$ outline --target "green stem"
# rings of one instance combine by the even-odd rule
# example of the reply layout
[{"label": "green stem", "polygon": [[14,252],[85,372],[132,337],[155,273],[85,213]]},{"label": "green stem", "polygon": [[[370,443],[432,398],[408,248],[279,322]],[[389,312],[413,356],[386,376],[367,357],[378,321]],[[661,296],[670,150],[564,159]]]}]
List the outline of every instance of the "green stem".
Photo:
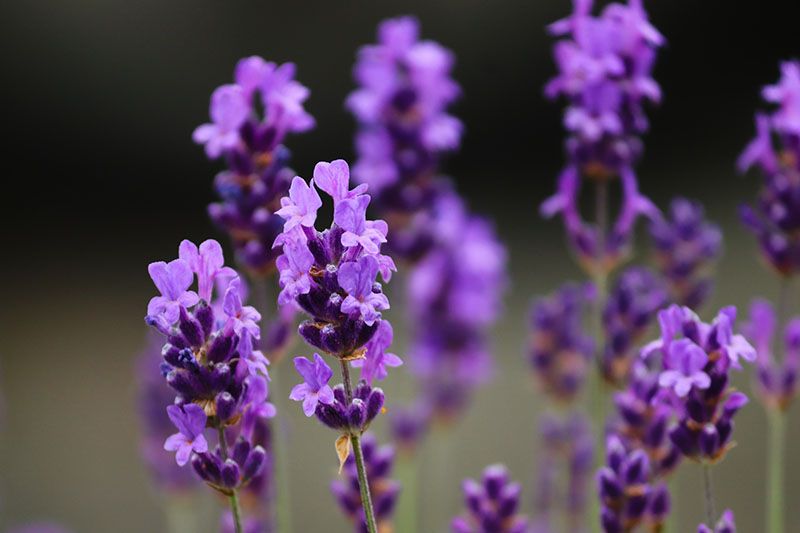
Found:
[{"label": "green stem", "polygon": [[[364,511],[367,526],[369,533],[378,533],[374,512],[361,443],[360,435],[351,432],[350,439],[352,447],[358,476],[362,507]],[[345,390],[345,395],[348,405],[352,402],[353,395],[349,369],[349,364],[345,359],[340,359],[343,382]]]},{"label": "green stem", "polygon": [[[231,493],[229,499],[231,509],[234,523],[234,528],[236,533],[243,533],[242,522],[241,509],[238,497],[238,493],[236,489],[231,489]],[[219,424],[218,429],[219,443],[223,462],[228,459],[228,450],[227,441],[225,435],[225,431],[223,426]]]},{"label": "green stem", "polygon": [[396,472],[397,478],[400,483],[402,490],[398,503],[396,527],[396,531],[418,531],[417,517],[418,491],[418,462],[415,457],[409,455],[401,458],[397,463]]},{"label": "green stem", "polygon": [[716,515],[713,494],[713,490],[711,474],[711,465],[705,463],[703,466],[704,492],[705,502],[705,509],[707,525],[711,528],[713,528],[716,521]]},{"label": "green stem", "polygon": [[783,412],[776,410],[770,410],[768,418],[769,431],[768,460],[767,504],[768,508],[766,533],[783,533],[785,529],[784,522],[784,466],[785,444],[785,416]]}]

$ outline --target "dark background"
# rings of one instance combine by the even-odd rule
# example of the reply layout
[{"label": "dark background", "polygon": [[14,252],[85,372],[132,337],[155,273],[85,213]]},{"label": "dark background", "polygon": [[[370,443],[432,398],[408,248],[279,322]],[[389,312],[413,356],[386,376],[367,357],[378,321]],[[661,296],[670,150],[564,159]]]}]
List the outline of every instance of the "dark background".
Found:
[{"label": "dark background", "polygon": [[[373,41],[376,23],[389,15],[417,14],[425,37],[440,41],[458,55],[455,75],[465,94],[453,110],[467,125],[463,146],[445,165],[474,209],[495,218],[500,235],[510,249],[511,286],[496,348],[500,369],[492,385],[482,391],[469,418],[455,429],[451,495],[442,503],[452,515],[458,508],[457,480],[498,459],[507,462],[529,490],[535,462],[534,422],[540,401],[525,377],[523,352],[526,306],[532,294],[547,291],[568,277],[580,278],[562,243],[560,223],[541,221],[536,207],[551,191],[562,160],[561,106],[542,98],[542,86],[555,71],[544,25],[569,13],[571,6],[563,0],[512,1],[444,0],[408,2],[346,2],[72,1],[6,2],[2,8],[4,170],[0,272],[5,283],[0,311],[0,380],[6,408],[0,439],[0,526],[42,517],[54,518],[81,532],[160,530],[162,518],[138,461],[132,394],[132,360],[143,339],[142,315],[152,291],[145,271],[148,261],[175,257],[179,239],[222,238],[208,222],[204,206],[212,200],[211,180],[217,168],[189,138],[194,126],[206,121],[209,94],[218,85],[229,82],[236,59],[251,54],[298,63],[298,79],[313,91],[307,107],[319,122],[315,131],[288,139],[297,173],[308,177],[315,161],[352,157],[353,120],[341,103],[352,88],[351,69],[357,46]],[[778,61],[799,54],[800,3],[785,1],[742,2],[665,0],[646,3],[652,21],[669,39],[655,71],[666,98],[661,108],[651,110],[652,124],[640,170],[641,188],[663,208],[675,193],[701,199],[726,233],[726,251],[714,304],[745,304],[756,294],[774,296],[776,283],[756,259],[755,245],[736,220],[736,205],[753,197],[758,180],[736,176],[733,161],[753,132],[752,115],[759,102],[759,87],[778,78]],[[735,506],[743,532],[759,531],[762,517],[764,419],[759,405],[752,403],[737,428],[739,446],[719,469],[719,507]],[[305,464],[293,466],[297,531],[314,531],[317,524],[332,524],[345,531],[327,491],[332,455],[317,442],[329,434],[298,417],[292,440]],[[682,532],[701,519],[699,475],[689,464],[680,477]],[[790,505],[800,498],[800,461],[790,454]],[[800,509],[789,510],[789,525],[800,529]],[[790,425],[795,438],[800,438],[796,409]]]}]

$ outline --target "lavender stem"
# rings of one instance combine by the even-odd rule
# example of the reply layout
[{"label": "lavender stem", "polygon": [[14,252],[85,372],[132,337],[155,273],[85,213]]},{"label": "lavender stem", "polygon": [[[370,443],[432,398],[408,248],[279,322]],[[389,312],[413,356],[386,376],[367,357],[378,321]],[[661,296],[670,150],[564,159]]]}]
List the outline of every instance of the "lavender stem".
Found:
[{"label": "lavender stem", "polygon": [[[377,529],[365,465],[360,436],[354,433],[350,433],[350,439],[351,443],[358,475],[362,506],[365,516],[366,523],[369,533],[378,533]],[[340,359],[343,382],[345,390],[345,396],[349,406],[352,402],[353,395],[348,360]]]},{"label": "lavender stem", "polygon": [[[239,502],[238,493],[236,489],[232,489],[229,498],[234,524],[235,533],[243,533],[241,510]],[[228,459],[228,448],[223,425],[219,424],[217,428],[218,429],[219,443],[223,462]]]},{"label": "lavender stem", "polygon": [[712,528],[715,523],[715,519],[716,515],[713,494],[713,490],[711,474],[711,465],[705,463],[703,466],[704,492],[705,496],[705,508],[707,524]]}]

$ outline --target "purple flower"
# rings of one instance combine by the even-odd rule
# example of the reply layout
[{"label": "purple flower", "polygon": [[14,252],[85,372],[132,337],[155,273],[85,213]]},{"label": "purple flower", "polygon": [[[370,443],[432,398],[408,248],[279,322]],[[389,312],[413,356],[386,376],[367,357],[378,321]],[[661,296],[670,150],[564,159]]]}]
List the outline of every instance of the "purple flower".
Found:
[{"label": "purple flower", "polygon": [[333,392],[328,383],[333,374],[331,369],[320,355],[315,353],[313,363],[304,357],[295,357],[294,362],[296,370],[303,377],[304,383],[293,386],[289,398],[295,401],[302,401],[304,414],[308,417],[313,415],[319,403],[328,405],[333,403],[334,399]]},{"label": "purple flower", "polygon": [[370,202],[370,197],[363,195],[354,198],[340,201],[336,206],[334,214],[334,222],[345,230],[341,238],[342,245],[347,247],[362,246],[367,253],[377,254],[379,250],[379,245],[385,242],[388,229],[386,223],[380,220],[367,222],[366,217],[366,209]]},{"label": "purple flower", "polygon": [[333,199],[335,207],[343,200],[353,199],[365,193],[368,188],[366,184],[362,184],[351,190],[349,188],[350,172],[348,164],[343,160],[339,159],[331,162],[318,162],[315,166],[313,174],[313,179],[316,186],[321,190],[330,195]]},{"label": "purple flower", "polygon": [[262,98],[269,124],[282,136],[287,132],[303,132],[315,127],[315,122],[312,116],[306,112],[303,106],[310,93],[308,89],[294,79],[296,69],[294,63],[285,63],[279,66],[270,63],[261,86]]},{"label": "purple flower", "polygon": [[256,322],[261,321],[261,316],[255,308],[251,306],[243,306],[240,293],[240,279],[237,277],[230,281],[229,285],[225,293],[224,300],[223,309],[230,321],[236,334],[241,336],[245,331],[255,339],[260,339],[260,328]]},{"label": "purple flower", "polygon": [[206,415],[202,408],[195,404],[188,404],[182,407],[175,405],[167,406],[167,412],[170,419],[179,431],[179,432],[168,437],[164,444],[164,449],[168,451],[176,451],[176,461],[178,465],[183,466],[188,462],[192,453],[204,453],[208,451],[208,444],[203,434],[206,424]]},{"label": "purple flower", "polygon": [[211,158],[217,158],[225,151],[236,147],[240,141],[239,128],[247,118],[251,110],[245,91],[239,85],[223,85],[215,90],[212,96],[210,108],[211,123],[203,124],[194,130],[193,139],[196,143],[205,145],[206,154]]},{"label": "purple flower", "polygon": [[300,294],[306,294],[310,291],[312,282],[309,272],[314,262],[313,254],[309,251],[305,242],[298,240],[286,242],[283,246],[283,254],[278,258],[277,265],[280,275],[279,283],[282,289],[277,302],[282,306],[294,301]]},{"label": "purple flower", "polygon": [[352,366],[361,368],[361,378],[371,385],[374,379],[381,380],[385,379],[387,375],[387,367],[397,367],[403,364],[402,360],[396,354],[387,352],[393,340],[393,329],[391,325],[388,321],[381,321],[376,332],[370,341],[365,345],[366,351],[364,355],[364,359],[357,359],[352,362]]},{"label": "purple flower", "polygon": [[179,258],[185,261],[197,276],[198,282],[198,294],[201,299],[211,303],[212,292],[217,278],[231,278],[237,275],[231,267],[224,267],[224,260],[222,248],[216,240],[210,239],[201,243],[199,247],[187,239],[182,241],[179,247]]},{"label": "purple flower", "polygon": [[358,313],[365,323],[370,326],[381,317],[380,311],[388,309],[389,305],[387,297],[380,292],[374,292],[373,288],[379,267],[378,262],[373,256],[367,255],[362,257],[356,262],[349,262],[342,264],[338,272],[338,282],[347,294],[341,304],[341,311],[347,314]]},{"label": "purple flower", "polygon": [[663,387],[672,388],[679,397],[685,397],[694,386],[700,389],[707,389],[710,385],[710,378],[703,370],[708,361],[708,357],[704,351],[690,340],[686,339],[681,339],[671,344],[667,355],[670,369],[662,372],[659,378],[659,384]]},{"label": "purple flower", "polygon": [[162,261],[151,263],[148,267],[148,271],[152,280],[162,295],[153,297],[148,304],[147,316],[157,318],[162,317],[170,325],[174,324],[178,319],[181,307],[190,307],[196,304],[200,298],[195,292],[187,290],[193,281],[192,271],[188,263],[180,258],[167,263]]},{"label": "purple flower", "polygon": [[520,484],[510,481],[508,470],[502,465],[490,465],[484,470],[481,483],[471,479],[467,479],[461,484],[466,508],[466,513],[462,516],[456,517],[451,523],[451,530],[455,533],[523,533],[527,530],[528,522],[527,517],[518,514],[519,502],[522,488]]},{"label": "purple flower", "polygon": [[284,231],[288,231],[299,225],[307,227],[313,227],[317,214],[317,210],[321,207],[322,202],[312,182],[310,186],[305,180],[297,175],[292,181],[289,191],[289,198],[285,197],[281,199],[281,208],[275,213],[285,219]]},{"label": "purple flower", "polygon": [[729,509],[724,511],[718,522],[712,527],[702,524],[698,526],[698,533],[736,533],[736,528],[734,515],[732,511]]}]

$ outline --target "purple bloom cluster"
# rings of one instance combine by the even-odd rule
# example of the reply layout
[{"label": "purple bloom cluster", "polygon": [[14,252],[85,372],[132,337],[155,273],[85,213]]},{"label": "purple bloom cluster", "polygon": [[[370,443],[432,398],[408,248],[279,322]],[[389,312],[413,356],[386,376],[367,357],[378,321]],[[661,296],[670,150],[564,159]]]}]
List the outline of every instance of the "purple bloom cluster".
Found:
[{"label": "purple bloom cluster", "polygon": [[[176,462],[181,466],[190,461],[196,472],[208,485],[229,496],[261,474],[268,460],[266,449],[254,443],[254,428],[259,421],[274,416],[275,408],[267,402],[268,390],[265,356],[253,346],[260,339],[259,314],[251,307],[242,305],[241,281],[233,270],[224,266],[221,248],[216,241],[206,241],[199,247],[188,241],[183,241],[179,249],[179,258],[172,261],[151,263],[148,270],[161,295],[152,298],[148,306],[147,323],[166,336],[161,369],[167,383],[176,393],[174,400],[167,408],[167,415],[179,431],[166,439],[164,449],[176,452]],[[213,450],[206,433],[207,428],[217,429],[217,446]],[[217,302],[211,302],[215,286],[224,287]],[[189,290],[196,278],[198,291]]]},{"label": "purple bloom cluster", "polygon": [[[375,513],[375,517],[380,531],[390,531],[392,516],[400,490],[400,485],[391,478],[395,455],[393,447],[389,445],[378,447],[375,437],[368,433],[363,436],[362,445],[367,474],[370,481],[370,491]],[[345,463],[343,469],[346,478],[335,480],[331,485],[331,489],[342,510],[354,524],[356,533],[367,533],[368,531],[362,504],[356,467],[354,458],[350,456]]]},{"label": "purple bloom cluster", "polygon": [[[536,487],[535,507],[537,512],[535,531],[553,531],[552,513],[559,508],[561,502],[565,502],[564,515],[569,525],[569,531],[581,531],[585,516],[587,497],[592,468],[593,441],[588,420],[580,414],[574,414],[564,419],[551,415],[545,415],[540,422],[540,431],[543,441],[543,450],[540,455]],[[566,487],[559,487],[559,462],[566,466]]]},{"label": "purple bloom cluster", "polygon": [[676,198],[671,201],[668,218],[660,218],[653,221],[650,227],[650,234],[655,252],[655,258],[659,270],[669,286],[672,302],[694,308],[700,307],[708,298],[713,288],[713,268],[722,251],[722,234],[718,226],[705,220],[703,207],[700,203],[683,198]]},{"label": "purple bloom cluster", "polygon": [[379,210],[389,216],[393,235],[391,246],[393,253],[405,258],[417,258],[429,248],[435,238],[429,227],[429,210],[440,191],[442,181],[436,178],[438,163],[442,153],[459,147],[462,128],[461,122],[446,112],[446,108],[459,94],[459,86],[449,77],[454,61],[453,54],[434,41],[419,41],[419,23],[413,17],[400,17],[382,22],[378,29],[378,43],[362,47],[353,73],[360,87],[348,97],[346,105],[359,121],[359,130],[356,140],[358,159],[353,173],[359,182],[369,184]]},{"label": "purple bloom cluster", "polygon": [[732,446],[733,416],[749,401],[743,393],[733,391],[729,384],[730,369],[741,369],[741,359],[750,362],[756,361],[756,352],[743,336],[733,332],[737,311],[732,307],[723,308],[711,324],[704,323],[688,308],[674,305],[658,313],[661,327],[661,338],[646,345],[642,351],[643,358],[652,358],[656,353],[660,354],[661,369],[659,383],[673,406],[678,422],[668,433],[672,443],[688,458],[708,463],[719,461]]},{"label": "purple bloom cluster", "polygon": [[408,303],[414,338],[411,349],[413,370],[422,380],[423,394],[432,406],[435,415],[449,419],[461,411],[474,388],[489,377],[491,370],[491,356],[488,349],[488,329],[496,320],[501,308],[500,298],[506,283],[505,271],[506,253],[488,221],[467,212],[460,198],[453,193],[439,197],[434,208],[434,232],[437,236],[437,245],[416,264],[409,277]]},{"label": "purple bloom cluster", "polygon": [[746,148],[739,158],[738,165],[743,172],[754,166],[759,168],[763,176],[763,183],[754,207],[746,206],[741,209],[742,219],[758,240],[767,262],[783,275],[790,275],[800,270],[800,239],[797,234],[800,227],[800,61],[788,61],[781,64],[781,78],[777,84],[764,87],[762,93],[764,100],[778,107],[772,114],[756,113],[756,136]]},{"label": "purple bloom cluster", "polygon": [[629,449],[615,434],[608,436],[606,447],[606,464],[597,473],[598,488],[601,502],[601,526],[606,533],[621,533],[635,530],[641,524],[648,524],[654,532],[659,530],[669,512],[670,504],[669,494],[665,483],[652,483],[651,464],[646,452],[640,449]]},{"label": "purple bloom cluster", "polygon": [[537,299],[533,304],[530,316],[531,332],[529,343],[529,359],[537,381],[548,396],[562,402],[571,402],[579,393],[584,382],[594,351],[594,341],[584,331],[584,315],[596,296],[593,284],[566,284],[551,295]]},{"label": "purple bloom cluster", "polygon": [[228,167],[215,177],[215,188],[222,201],[209,205],[209,213],[213,221],[230,236],[235,247],[238,260],[254,274],[261,276],[272,271],[278,252],[272,249],[272,243],[283,228],[283,219],[275,214],[279,207],[279,201],[287,192],[293,173],[287,166],[290,155],[283,143],[287,134],[303,132],[314,127],[314,119],[304,110],[303,105],[309,94],[309,90],[294,79],[295,68],[292,63],[277,65],[256,56],[241,59],[235,68],[234,83],[223,85],[215,90],[211,97],[210,112],[211,122],[200,126],[194,131],[193,140],[205,146],[206,155],[213,160],[224,156]]},{"label": "purple bloom cluster", "polygon": [[712,527],[702,524],[698,526],[698,533],[736,533],[736,526],[733,512],[730,510],[725,510],[716,524]]},{"label": "purple bloom cluster", "polygon": [[617,386],[624,385],[628,378],[632,362],[636,359],[635,349],[644,334],[655,318],[657,313],[667,302],[667,292],[660,278],[648,269],[640,267],[630,267],[619,275],[607,299],[602,318],[606,341],[601,360],[601,370],[606,381]]},{"label": "purple bloom cluster", "polygon": [[394,405],[389,412],[389,420],[392,439],[401,454],[413,455],[416,450],[417,446],[430,428],[431,416],[431,410],[428,404],[422,400],[409,406]]},{"label": "purple bloom cluster", "polygon": [[[798,371],[800,371],[800,318],[794,318],[786,324],[782,339],[775,339],[778,328],[777,320],[772,305],[765,300],[758,299],[751,304],[749,321],[743,328],[744,333],[755,346],[757,354],[757,389],[759,397],[768,408],[784,411],[788,408],[797,393],[798,379]],[[782,341],[779,345],[783,350],[783,359],[778,361],[772,348],[774,342]]]},{"label": "purple bloom cluster", "polygon": [[501,465],[493,465],[485,468],[481,482],[470,479],[465,480],[462,485],[467,513],[452,520],[451,529],[454,533],[523,533],[528,528],[528,518],[518,514],[518,510],[521,491],[521,484],[510,481],[507,469]]},{"label": "purple bloom cluster", "polygon": [[564,117],[564,126],[571,133],[566,145],[571,159],[588,174],[603,177],[614,174],[622,168],[630,166],[641,153],[641,143],[639,136],[647,130],[648,122],[643,110],[643,104],[647,101],[658,103],[661,98],[660,88],[651,75],[658,47],[664,44],[664,38],[649,22],[641,0],[629,0],[628,4],[612,3],[605,7],[599,16],[591,16],[593,0],[576,0],[574,14],[549,26],[550,34],[564,38],[554,46],[554,56],[560,73],[546,85],[545,92],[548,97],[564,96],[570,102]]}]

